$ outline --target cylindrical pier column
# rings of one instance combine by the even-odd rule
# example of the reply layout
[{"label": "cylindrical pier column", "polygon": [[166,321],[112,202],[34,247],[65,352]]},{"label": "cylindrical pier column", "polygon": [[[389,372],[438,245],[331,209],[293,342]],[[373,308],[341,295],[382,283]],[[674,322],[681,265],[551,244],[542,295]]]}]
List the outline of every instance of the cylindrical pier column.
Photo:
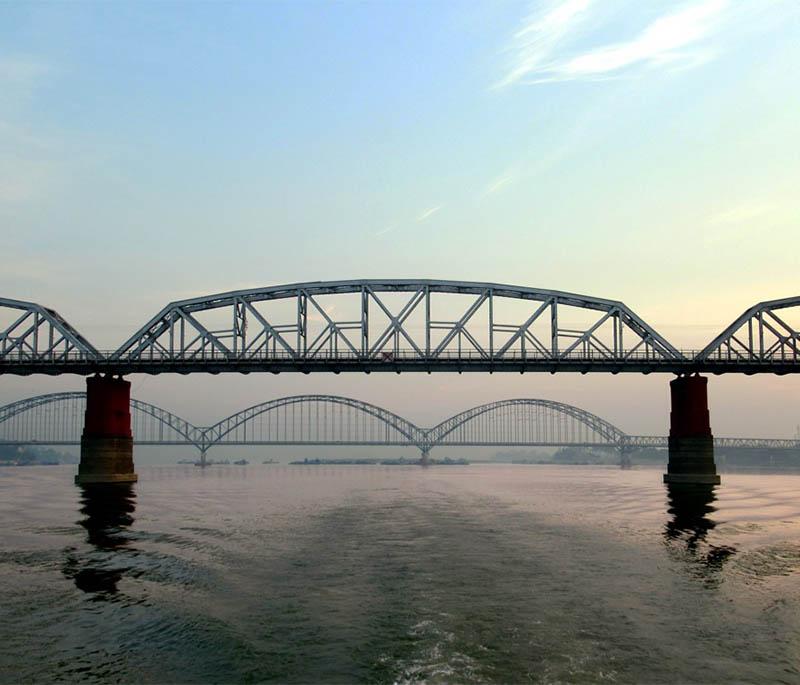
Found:
[{"label": "cylindrical pier column", "polygon": [[87,393],[84,429],[81,440],[81,455],[78,474],[74,477],[77,485],[109,483],[136,482],[133,463],[133,441],[131,429],[130,400],[130,382],[110,376],[97,376],[87,378]]},{"label": "cylindrical pier column", "polygon": [[678,377],[670,382],[671,402],[668,469],[663,482],[674,484],[720,484],[720,478],[716,471],[707,396],[707,378],[696,375]]},{"label": "cylindrical pier column", "polygon": [[430,448],[426,448],[422,450],[420,462],[420,465],[427,468],[430,464]]}]

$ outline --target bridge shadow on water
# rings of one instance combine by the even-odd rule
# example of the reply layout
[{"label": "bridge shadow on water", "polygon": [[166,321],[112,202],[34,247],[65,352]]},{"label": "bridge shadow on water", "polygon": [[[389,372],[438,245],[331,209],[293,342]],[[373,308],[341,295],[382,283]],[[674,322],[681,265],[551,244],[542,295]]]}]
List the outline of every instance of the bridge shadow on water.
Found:
[{"label": "bridge shadow on water", "polygon": [[685,562],[689,573],[711,586],[717,585],[720,581],[719,577],[724,565],[736,552],[736,548],[725,545],[713,545],[707,539],[717,525],[712,515],[717,511],[714,504],[716,500],[715,485],[685,485],[667,484],[667,510],[670,517],[663,531],[664,541],[671,556],[677,560]]},{"label": "bridge shadow on water", "polygon": [[119,552],[123,550],[131,551],[128,530],[133,522],[136,503],[134,486],[130,484],[120,484],[112,486],[82,486],[80,513],[86,517],[76,522],[87,531],[86,541],[93,546],[92,552],[81,561],[72,554],[64,563],[63,573],[74,581],[77,588],[88,593],[116,593],[118,584],[127,569],[119,564]]}]

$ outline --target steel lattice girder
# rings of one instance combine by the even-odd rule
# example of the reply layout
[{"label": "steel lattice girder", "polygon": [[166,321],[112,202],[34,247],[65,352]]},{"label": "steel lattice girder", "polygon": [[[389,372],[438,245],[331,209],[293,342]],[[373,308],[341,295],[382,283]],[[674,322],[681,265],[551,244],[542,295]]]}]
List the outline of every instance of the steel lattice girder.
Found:
[{"label": "steel lattice girder", "polygon": [[[0,374],[179,373],[210,372],[385,372],[540,371],[670,373],[800,373],[800,333],[783,310],[800,307],[800,296],[764,302],[750,308],[702,351],[681,353],[621,302],[563,292],[489,283],[431,280],[360,280],[304,283],[231,292],[172,302],[114,352],[101,353],[54,311],[34,303],[0,298],[0,311],[14,312],[11,323],[0,329]],[[430,308],[451,293],[471,298],[446,321],[433,320]],[[337,318],[323,297],[357,295],[359,314],[343,319]],[[290,303],[295,312],[288,318],[265,316],[256,305],[280,299]],[[510,323],[504,322],[500,300],[530,301],[534,305]],[[598,314],[591,321],[569,330],[560,314],[565,307]],[[229,308],[223,328],[203,326],[200,317]],[[408,294],[401,306],[390,300],[394,293]],[[414,318],[424,317],[422,327]]]},{"label": "steel lattice girder", "polygon": [[[800,439],[764,438],[730,437],[714,437],[713,442],[715,448],[770,450],[800,450]],[[668,438],[664,436],[653,436],[627,435],[622,438],[621,447],[628,449],[653,448],[668,449]]]},{"label": "steel lattice girder", "polygon": [[788,298],[761,302],[748,309],[697,355],[698,360],[724,359],[755,360],[763,361],[770,360],[800,362],[800,330],[786,322],[783,310],[798,308],[794,314],[800,313],[800,296]]},{"label": "steel lattice girder", "polygon": [[[589,351],[594,358],[624,361],[637,353],[653,359],[685,361],[681,353],[621,302],[563,292],[488,283],[429,280],[360,280],[305,283],[237,291],[170,303],[110,356],[115,360],[174,359],[247,359],[270,358],[269,349],[293,359],[313,359],[328,351],[343,352],[352,359],[374,359],[397,353],[402,341],[403,349],[416,359],[435,360],[457,344],[460,352],[462,345],[484,359],[504,359],[513,351],[555,361],[578,356]],[[431,320],[431,297],[445,293],[475,296],[453,321]],[[494,303],[498,298],[527,300],[539,303],[524,321],[505,323],[494,320]],[[337,321],[317,299],[322,296],[360,294],[360,317]],[[559,327],[559,312],[564,306],[599,312],[598,318],[580,331]],[[272,322],[253,305],[260,302],[295,299],[296,318]],[[197,313],[229,307],[231,325],[221,330],[210,330],[197,319]],[[410,293],[410,297],[399,310],[380,298],[382,293]],[[385,328],[372,338],[369,324],[371,308],[387,320]],[[421,334],[406,324],[414,312],[424,312],[424,330]],[[550,329],[550,338],[543,342],[532,331],[533,323],[546,323]],[[477,324],[471,329],[476,313],[485,307],[488,313],[487,327]],[[309,328],[310,314],[322,322],[319,332],[312,337]],[[612,327],[606,342],[597,334],[603,326]],[[440,331],[441,341],[432,345],[432,331]],[[506,338],[502,345],[494,345],[495,336]],[[634,342],[626,348],[624,331]],[[486,342],[479,342],[475,330]]]},{"label": "steel lattice girder", "polygon": [[12,323],[0,331],[0,360],[5,361],[35,359],[55,360],[78,357],[87,360],[98,360],[103,357],[89,342],[55,311],[34,303],[4,298],[0,298],[0,309],[15,310]]}]

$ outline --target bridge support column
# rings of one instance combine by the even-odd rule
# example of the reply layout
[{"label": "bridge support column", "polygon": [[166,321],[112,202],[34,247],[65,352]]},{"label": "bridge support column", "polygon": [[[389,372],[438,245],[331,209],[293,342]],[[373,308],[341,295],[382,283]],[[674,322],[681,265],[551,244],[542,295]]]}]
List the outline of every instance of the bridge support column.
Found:
[{"label": "bridge support column", "polygon": [[133,442],[131,428],[130,401],[130,382],[110,376],[97,376],[87,378],[85,423],[81,440],[81,455],[78,473],[75,478],[75,483],[81,485],[107,483],[129,483],[137,480],[133,464]]},{"label": "bridge support column", "polygon": [[420,465],[427,468],[430,464],[430,448],[426,449],[423,449],[421,454]]},{"label": "bridge support column", "polygon": [[668,442],[669,452],[668,468],[664,478],[665,484],[712,485],[720,483],[720,478],[717,474],[714,460],[713,437],[711,432],[707,396],[707,378],[695,375],[678,377],[670,382],[671,398],[670,430]]},{"label": "bridge support column", "polygon": [[624,446],[619,447],[620,455],[620,468],[624,470],[631,469],[632,467],[631,452],[630,448]]}]

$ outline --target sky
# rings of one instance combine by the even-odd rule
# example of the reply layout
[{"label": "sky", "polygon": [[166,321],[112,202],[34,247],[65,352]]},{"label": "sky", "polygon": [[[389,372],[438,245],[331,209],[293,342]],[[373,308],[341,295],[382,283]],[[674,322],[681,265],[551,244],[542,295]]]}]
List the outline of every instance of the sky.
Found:
[{"label": "sky", "polygon": [[[0,3],[0,295],[54,307],[99,348],[115,348],[168,301],[241,288],[303,281],[365,278],[434,278],[497,282],[583,293],[623,301],[678,347],[701,347],[754,302],[799,294],[800,251],[800,4],[793,0],[548,0],[540,2],[316,2]],[[329,392],[374,401],[425,426],[472,405],[508,397],[544,397],[583,406],[633,433],[666,433],[668,418],[668,376],[576,375],[284,376],[132,377],[134,394],[204,424],[264,399],[306,392]],[[725,377],[710,380],[712,426],[717,435],[792,436],[800,422],[800,381],[792,377]],[[83,385],[79,377],[0,379],[0,402]]]}]

